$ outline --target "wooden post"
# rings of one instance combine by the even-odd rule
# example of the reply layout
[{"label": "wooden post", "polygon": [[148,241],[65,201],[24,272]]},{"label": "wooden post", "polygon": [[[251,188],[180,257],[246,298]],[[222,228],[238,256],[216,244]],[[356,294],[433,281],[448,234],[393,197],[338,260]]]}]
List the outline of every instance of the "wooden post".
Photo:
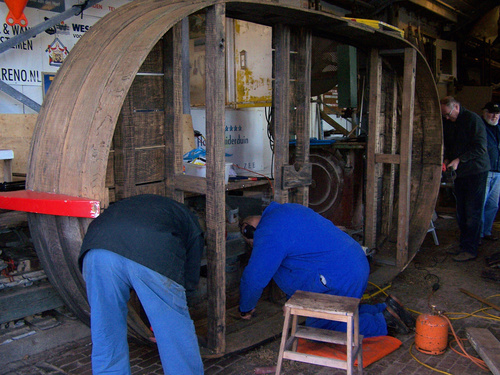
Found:
[{"label": "wooden post", "polygon": [[182,118],[183,114],[182,101],[182,61],[181,57],[182,53],[181,49],[182,45],[182,23],[180,22],[168,31],[164,37],[164,68],[165,112],[165,185],[166,195],[180,202],[184,202],[184,192],[174,188],[174,175],[182,173],[182,151],[183,147],[182,140]]},{"label": "wooden post", "polygon": [[365,247],[376,247],[377,212],[378,186],[378,175],[376,169],[375,153],[379,151],[378,149],[379,135],[381,124],[380,112],[381,104],[382,61],[377,49],[372,49],[371,53],[370,68],[370,82],[368,132],[367,154],[366,187],[365,229]]},{"label": "wooden post", "polygon": [[273,97],[274,117],[273,117],[275,137],[275,144],[274,149],[275,157],[274,176],[275,180],[274,195],[274,200],[280,203],[288,203],[288,190],[283,188],[283,166],[288,165],[289,157],[289,130],[291,101],[290,94],[290,29],[288,25],[278,24],[273,27],[273,43],[275,51],[274,54],[273,68],[274,84]]},{"label": "wooden post", "polygon": [[[384,236],[389,236],[393,225],[395,186],[396,168],[396,164],[392,163],[389,165],[390,171],[384,178],[384,189],[383,193],[384,203],[382,211],[383,220],[381,228],[381,234]],[[393,87],[391,104],[386,106],[391,109],[390,133],[391,137],[390,142],[390,154],[395,156],[397,149],[397,141],[398,115],[397,111],[398,107],[398,97],[397,78],[395,74],[392,74],[392,79]]]},{"label": "wooden post", "polygon": [[[309,29],[301,28],[292,35],[296,38],[297,54],[297,60],[295,68],[295,79],[293,94],[294,94],[295,112],[294,120],[297,139],[295,157],[295,162],[301,169],[309,160],[309,151],[310,147],[309,136],[310,102],[311,82],[312,34]],[[302,186],[297,188],[297,193],[294,197],[294,202],[307,206],[309,199],[309,186]]]},{"label": "wooden post", "polygon": [[400,156],[399,191],[398,233],[397,242],[397,266],[401,268],[405,265],[408,259],[408,242],[409,232],[410,210],[411,164],[413,132],[414,105],[415,93],[416,61],[417,57],[415,48],[406,48],[404,54],[404,71],[402,101],[402,116],[401,133]]},{"label": "wooden post", "polygon": [[225,349],[226,282],[225,277],[225,180],[224,175],[225,165],[224,142],[225,106],[225,4],[217,4],[207,8],[206,19],[206,122],[207,144],[207,168],[206,217],[207,229],[206,238],[207,242],[208,292],[208,310],[207,314],[208,326],[208,348],[216,353],[223,353]]}]

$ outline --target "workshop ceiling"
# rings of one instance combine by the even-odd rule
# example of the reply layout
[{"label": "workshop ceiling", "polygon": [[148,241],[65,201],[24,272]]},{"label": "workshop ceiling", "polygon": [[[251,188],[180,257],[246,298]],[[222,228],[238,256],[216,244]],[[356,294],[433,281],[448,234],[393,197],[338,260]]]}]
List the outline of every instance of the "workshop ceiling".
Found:
[{"label": "workshop ceiling", "polygon": [[442,23],[446,30],[451,34],[459,33],[464,36],[468,34],[481,19],[490,12],[500,5],[498,0],[322,0],[328,3],[338,6],[351,11],[349,16],[362,18],[377,19],[385,12],[390,10],[397,6],[402,6],[427,18]]}]

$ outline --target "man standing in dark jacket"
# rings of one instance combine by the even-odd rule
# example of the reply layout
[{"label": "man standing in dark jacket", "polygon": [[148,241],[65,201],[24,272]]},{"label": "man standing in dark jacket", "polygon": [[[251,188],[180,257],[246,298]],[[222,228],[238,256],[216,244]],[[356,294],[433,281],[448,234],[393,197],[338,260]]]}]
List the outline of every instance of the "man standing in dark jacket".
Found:
[{"label": "man standing in dark jacket", "polygon": [[442,115],[444,119],[443,125],[444,141],[444,162],[447,168],[456,173],[454,184],[454,192],[456,200],[457,214],[457,219],[460,231],[460,247],[456,250],[453,259],[457,261],[468,261],[476,258],[481,235],[484,201],[487,177],[490,166],[487,150],[486,133],[480,116],[461,106],[459,102],[452,97],[445,97],[440,102]]},{"label": "man standing in dark jacket", "polygon": [[492,234],[492,227],[499,207],[500,189],[500,127],[498,126],[500,115],[500,107],[498,103],[488,102],[483,109],[483,120],[487,135],[487,147],[491,166],[487,180],[485,201],[483,217],[483,221],[482,238],[486,240],[495,241],[499,239]]},{"label": "man standing in dark jacket", "polygon": [[92,362],[93,374],[131,374],[127,338],[127,302],[130,297],[130,290],[134,289],[152,325],[165,374],[203,374],[203,366],[193,323],[189,314],[185,293],[196,288],[199,280],[201,259],[204,245],[203,233],[196,216],[184,205],[165,197],[154,195],[139,195],[114,203],[90,224],[82,245],[79,261],[87,287],[87,295],[91,310]]}]

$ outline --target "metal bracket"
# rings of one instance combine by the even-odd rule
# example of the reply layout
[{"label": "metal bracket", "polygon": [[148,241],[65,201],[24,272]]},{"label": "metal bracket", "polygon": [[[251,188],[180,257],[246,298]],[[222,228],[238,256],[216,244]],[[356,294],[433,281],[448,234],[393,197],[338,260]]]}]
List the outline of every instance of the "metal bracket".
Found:
[{"label": "metal bracket", "polygon": [[300,165],[300,169],[297,171],[294,165],[286,165],[282,167],[282,173],[283,177],[282,184],[282,189],[287,189],[306,186],[312,183],[312,163],[305,163]]}]

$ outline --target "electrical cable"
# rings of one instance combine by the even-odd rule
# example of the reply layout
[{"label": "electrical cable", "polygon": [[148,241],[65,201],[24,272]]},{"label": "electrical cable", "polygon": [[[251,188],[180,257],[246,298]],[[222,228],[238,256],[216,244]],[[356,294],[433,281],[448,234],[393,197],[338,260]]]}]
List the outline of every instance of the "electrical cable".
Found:
[{"label": "electrical cable", "polygon": [[263,177],[267,179],[272,191],[274,197],[274,188],[271,179],[265,175],[248,169],[241,167],[238,165],[236,164],[232,164],[238,168]]},{"label": "electrical cable", "polygon": [[489,371],[489,369],[486,365],[484,361],[467,353],[467,352],[461,342],[463,340],[468,341],[465,339],[460,339],[457,335],[450,321],[447,316],[443,314],[443,316],[447,321],[454,337],[455,337],[455,343],[456,341],[463,354],[460,353],[452,347],[452,340],[449,344],[450,349],[451,349],[458,354],[469,359],[476,365],[482,369],[488,371]]},{"label": "electrical cable", "polygon": [[[451,323],[451,320],[457,320],[469,317],[473,317],[492,320],[496,321],[500,321],[500,317],[491,314],[487,314],[486,311],[492,309],[492,307],[488,306],[472,312],[473,313],[458,313],[448,312],[441,314],[447,321],[451,331],[455,339],[448,344],[451,350],[462,356],[471,360],[476,365],[482,369],[488,371],[489,370],[484,361],[467,353],[461,341],[467,341],[467,339],[462,339],[458,337]],[[437,372],[448,375],[453,375],[449,373],[432,367],[422,362],[416,358],[412,351],[414,344],[414,342],[410,345],[409,352],[414,360],[425,367]],[[385,292],[391,285],[382,289],[377,285],[371,282],[367,282],[380,290],[370,296],[366,297],[366,299],[370,298],[375,295],[381,293],[389,295]],[[439,284],[434,284],[431,292],[428,298],[428,304],[430,299],[430,298],[439,288]],[[457,343],[462,353],[453,348],[452,344],[453,342]],[[451,318],[446,315],[458,315],[456,314],[465,315],[457,318]],[[405,308],[409,311],[419,315],[422,313],[408,308],[407,308]],[[488,298],[500,297],[500,293],[487,297]],[[488,315],[488,316],[475,315],[478,313],[482,313]],[[365,299],[364,295],[362,299]]]}]

